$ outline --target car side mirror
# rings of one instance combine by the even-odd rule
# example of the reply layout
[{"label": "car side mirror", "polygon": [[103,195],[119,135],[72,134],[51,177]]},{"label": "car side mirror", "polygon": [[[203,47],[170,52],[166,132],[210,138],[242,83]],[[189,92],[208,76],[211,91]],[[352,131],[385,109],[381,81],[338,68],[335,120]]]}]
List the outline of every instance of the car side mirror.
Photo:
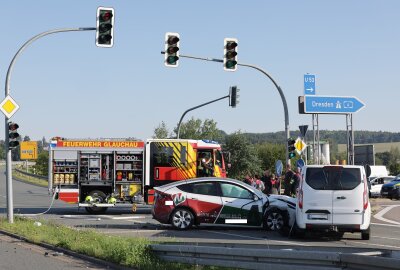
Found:
[{"label": "car side mirror", "polygon": [[255,194],[253,194],[253,199],[254,201],[258,201],[259,199],[259,197]]}]

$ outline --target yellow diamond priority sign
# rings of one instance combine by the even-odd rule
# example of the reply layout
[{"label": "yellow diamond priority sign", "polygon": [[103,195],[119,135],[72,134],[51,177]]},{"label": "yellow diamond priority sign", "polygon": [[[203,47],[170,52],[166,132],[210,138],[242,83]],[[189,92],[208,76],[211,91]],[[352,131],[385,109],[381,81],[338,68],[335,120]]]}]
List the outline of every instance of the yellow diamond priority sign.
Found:
[{"label": "yellow diamond priority sign", "polygon": [[304,141],[301,138],[297,138],[294,145],[299,155],[304,151],[307,146]]},{"label": "yellow diamond priority sign", "polygon": [[7,118],[11,118],[14,114],[19,108],[19,106],[13,99],[9,94],[0,104],[0,109],[4,114]]}]

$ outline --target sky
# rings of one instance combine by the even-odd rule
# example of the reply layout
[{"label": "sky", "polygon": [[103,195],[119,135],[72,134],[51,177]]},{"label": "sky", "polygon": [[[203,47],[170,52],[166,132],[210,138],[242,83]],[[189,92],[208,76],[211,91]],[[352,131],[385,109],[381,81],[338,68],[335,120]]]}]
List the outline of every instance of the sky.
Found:
[{"label": "sky", "polygon": [[[97,6],[111,7],[115,8],[114,44],[113,48],[100,48],[95,46],[95,30],[52,34],[38,39],[25,49],[15,62],[10,79],[10,94],[21,108],[9,119],[19,124],[19,133],[33,140],[49,139],[54,136],[69,138],[122,138],[133,137],[144,140],[152,137],[155,128],[164,121],[170,131],[177,125],[182,114],[188,109],[215,99],[228,95],[230,86],[236,85],[240,90],[237,108],[228,107],[228,98],[189,112],[184,118],[184,122],[193,117],[203,120],[212,119],[217,122],[217,127],[229,134],[237,131],[259,133],[283,131],[285,127],[284,111],[281,97],[273,83],[261,72],[240,65],[235,73],[224,71],[221,63],[181,58],[177,69],[164,66],[164,37],[166,32],[180,33],[180,53],[198,57],[223,59],[224,38],[238,38],[238,62],[257,66],[266,71],[281,87],[288,105],[290,130],[299,130],[298,125],[307,125],[312,129],[312,116],[298,113],[298,97],[304,95],[304,74],[316,74],[316,95],[355,97],[367,105],[353,116],[354,131],[363,130],[400,132],[398,105],[400,98],[400,16],[400,0],[342,0],[331,1],[305,0],[263,0],[229,1],[225,0],[179,1],[118,1],[70,0],[2,1],[3,33],[0,43],[0,85],[4,88],[6,76],[11,60],[22,45],[35,35],[51,30],[65,28],[95,27]],[[346,117],[343,115],[319,115],[320,130],[346,130]],[[0,125],[0,134],[4,134],[4,125]]]}]

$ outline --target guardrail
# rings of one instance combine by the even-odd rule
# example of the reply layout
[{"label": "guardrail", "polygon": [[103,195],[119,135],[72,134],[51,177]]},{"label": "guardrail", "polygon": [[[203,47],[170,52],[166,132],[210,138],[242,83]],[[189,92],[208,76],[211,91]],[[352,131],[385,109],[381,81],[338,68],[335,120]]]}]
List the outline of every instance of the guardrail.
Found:
[{"label": "guardrail", "polygon": [[48,177],[46,176],[42,176],[30,173],[28,173],[25,171],[15,168],[15,172],[16,171],[27,176],[33,177],[45,180],[48,180]]},{"label": "guardrail", "polygon": [[152,250],[160,259],[171,262],[186,263],[197,265],[206,265],[219,266],[231,268],[254,269],[281,269],[283,270],[302,269],[316,270],[321,269],[343,269],[390,270],[399,269],[400,263],[400,259],[398,258],[375,256],[377,255],[390,256],[391,250],[386,254],[379,252],[350,253],[322,251],[309,251],[265,249],[241,248],[202,246],[176,245],[151,245]]}]

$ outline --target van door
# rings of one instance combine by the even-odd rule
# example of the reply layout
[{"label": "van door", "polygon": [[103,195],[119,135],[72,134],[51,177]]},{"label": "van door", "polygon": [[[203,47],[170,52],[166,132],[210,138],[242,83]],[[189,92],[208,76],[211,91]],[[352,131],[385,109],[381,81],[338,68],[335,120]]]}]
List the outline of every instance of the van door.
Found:
[{"label": "van door", "polygon": [[361,168],[349,168],[343,167],[337,178],[333,179],[335,182],[333,183],[334,187],[333,196],[333,224],[347,224],[345,225],[353,224],[355,225],[363,223],[363,195],[364,189],[363,176],[361,172]]},{"label": "van door", "polygon": [[305,180],[302,187],[303,195],[303,220],[305,224],[309,223],[323,225],[332,225],[332,210],[333,204],[332,200],[333,190],[329,189],[329,175],[325,173],[324,168],[322,167],[308,167],[305,173]]}]

